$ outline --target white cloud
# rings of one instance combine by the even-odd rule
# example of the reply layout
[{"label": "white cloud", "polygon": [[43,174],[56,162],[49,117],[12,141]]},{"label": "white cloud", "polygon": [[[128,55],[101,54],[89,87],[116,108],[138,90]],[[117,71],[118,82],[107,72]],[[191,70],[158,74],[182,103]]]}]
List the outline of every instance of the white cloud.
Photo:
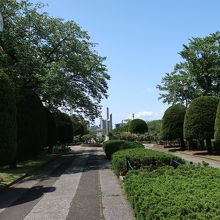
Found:
[{"label": "white cloud", "polygon": [[[165,110],[162,110],[158,112],[149,111],[145,111],[134,113],[134,118],[137,118],[145,120],[150,120],[161,119],[163,117],[164,111]],[[129,114],[129,118],[132,119],[133,115],[132,113],[130,116]]]}]

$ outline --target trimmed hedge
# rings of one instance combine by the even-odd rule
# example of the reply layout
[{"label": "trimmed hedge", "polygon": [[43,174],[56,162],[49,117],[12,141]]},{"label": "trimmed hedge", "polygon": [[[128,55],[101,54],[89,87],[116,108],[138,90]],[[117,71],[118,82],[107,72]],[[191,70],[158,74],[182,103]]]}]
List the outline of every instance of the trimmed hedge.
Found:
[{"label": "trimmed hedge", "polygon": [[129,124],[129,131],[132,133],[138,133],[142,134],[147,132],[148,131],[148,127],[147,124],[144,120],[140,119],[136,119],[132,120]]},{"label": "trimmed hedge", "polygon": [[16,96],[17,112],[18,134],[18,149],[16,157],[17,160],[29,159],[37,156],[47,144],[47,132],[48,130],[46,110],[45,110],[40,99],[32,90],[23,88],[23,89],[19,90]]},{"label": "trimmed hedge", "polygon": [[117,151],[119,150],[131,148],[144,148],[144,147],[141,143],[125,141],[126,140],[110,140],[103,143],[103,148],[106,155],[107,159],[111,159],[112,154]]},{"label": "trimmed hedge", "polygon": [[73,126],[72,121],[70,116],[62,112],[58,111],[56,112],[54,112],[53,115],[55,121],[56,131],[56,135],[57,141],[61,144],[65,144],[72,143],[73,139]]},{"label": "trimmed hedge", "polygon": [[[147,166],[150,169],[155,169],[162,166],[168,165],[176,167],[180,164],[183,164],[184,162],[185,161],[180,158],[172,155],[157,151],[149,149],[146,149],[137,148],[133,149],[129,149],[123,150],[117,152],[112,155],[112,167],[114,171],[117,176],[121,175],[125,175],[129,168],[130,169],[132,168],[130,167],[138,168],[142,168]],[[129,161],[129,164],[127,164],[127,161]]]},{"label": "trimmed hedge", "polygon": [[53,115],[50,111],[49,109],[45,108],[47,116],[47,126],[48,130],[47,137],[47,144],[49,151],[49,153],[52,153],[53,149],[53,147],[56,143],[57,142],[56,137],[56,128],[55,121]]},{"label": "trimmed hedge", "polygon": [[168,108],[165,112],[162,120],[161,133],[161,139],[164,140],[171,140],[180,139],[181,141],[182,148],[184,148],[183,134],[183,130],[184,118],[186,112],[186,108],[183,105],[179,104],[175,104]]},{"label": "trimmed hedge", "polygon": [[184,125],[184,138],[188,140],[192,140],[195,139],[199,140],[203,140],[205,139],[207,144],[207,148],[209,152],[212,152],[211,141],[211,140],[214,136],[214,127],[217,109],[218,103],[219,103],[219,99],[218,97],[206,96],[202,96],[193,100],[190,105],[186,112],[185,116]]},{"label": "trimmed hedge", "polygon": [[11,81],[7,75],[2,71],[0,69],[0,165],[6,165],[10,163],[14,158],[16,153],[17,145],[17,131],[16,112],[16,104],[15,100],[14,91]]},{"label": "trimmed hedge", "polygon": [[152,219],[174,220],[181,219],[197,219],[195,220],[219,219],[220,213],[220,193],[219,189],[220,181],[220,170],[215,168],[207,167],[198,167],[187,165],[182,165],[175,169],[171,167],[163,167],[153,171],[143,170],[130,171],[125,178],[124,185],[125,191],[136,213],[137,220]]},{"label": "trimmed hedge", "polygon": [[220,150],[220,102],[219,102],[216,114],[215,122],[215,126],[214,130],[215,130],[214,134],[215,144],[215,150],[219,152]]}]

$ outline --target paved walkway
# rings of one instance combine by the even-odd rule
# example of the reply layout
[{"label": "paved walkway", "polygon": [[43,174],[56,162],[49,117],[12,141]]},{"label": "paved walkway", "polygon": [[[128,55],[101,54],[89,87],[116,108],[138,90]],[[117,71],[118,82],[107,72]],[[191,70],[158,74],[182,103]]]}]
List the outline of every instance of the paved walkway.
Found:
[{"label": "paved walkway", "polygon": [[161,151],[163,152],[172,154],[182,158],[187,161],[190,162],[198,164],[199,163],[205,162],[209,164],[211,166],[216,168],[220,168],[220,161],[215,160],[213,159],[209,159],[204,156],[200,155],[193,155],[192,152],[188,151],[179,151],[173,152],[169,151],[169,148],[163,148],[162,146],[158,146],[153,144],[147,144],[146,143],[145,148],[149,148],[155,150]]},{"label": "paved walkway", "polygon": [[122,192],[120,184],[118,180],[111,170],[110,163],[106,160],[103,152],[101,148],[91,147],[87,147],[73,146],[71,152],[63,156],[58,160],[51,163],[43,169],[39,175],[35,177],[28,177],[1,193],[0,198],[0,219],[3,220],[63,220],[100,220],[104,219],[109,220],[135,220],[133,212]]}]

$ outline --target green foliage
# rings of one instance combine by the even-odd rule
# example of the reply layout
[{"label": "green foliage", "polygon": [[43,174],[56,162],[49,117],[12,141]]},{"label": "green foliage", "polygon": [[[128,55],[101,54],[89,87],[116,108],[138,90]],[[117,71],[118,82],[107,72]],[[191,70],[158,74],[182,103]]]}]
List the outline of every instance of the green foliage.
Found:
[{"label": "green foliage", "polygon": [[16,113],[16,108],[14,92],[13,87],[11,81],[7,75],[1,70],[0,71],[0,165],[4,165],[8,164],[14,159],[17,147],[16,138],[17,140],[17,132]]},{"label": "green foliage", "polygon": [[59,18],[51,17],[46,13],[43,13],[43,4],[32,4],[30,0],[24,0],[20,1],[12,0],[1,0],[0,3],[1,12],[4,18],[4,30],[1,34],[0,44],[4,52],[0,54],[0,65],[3,69],[12,79],[18,88],[25,87],[33,88],[38,95],[43,99],[48,106],[56,108],[60,107],[64,107],[82,112],[88,117],[93,119],[100,114],[100,105],[101,99],[107,97],[107,81],[111,78],[107,73],[107,69],[104,63],[106,58],[99,56],[95,48],[96,44],[90,42],[90,38],[87,32],[82,30],[79,25],[72,21],[65,21]]},{"label": "green foliage", "polygon": [[214,134],[215,144],[214,144],[217,151],[220,151],[220,101],[217,108],[217,109],[215,121],[215,125]]},{"label": "green foliage", "polygon": [[160,133],[161,126],[162,120],[151,120],[153,121],[148,121],[147,124],[148,128],[148,132],[151,132]]},{"label": "green foliage", "polygon": [[132,133],[146,133],[148,131],[148,127],[145,121],[141,119],[135,119],[131,121],[129,125],[129,131]]},{"label": "green foliage", "polygon": [[218,219],[220,215],[220,194],[219,190],[220,180],[220,173],[219,169],[208,167],[196,167],[188,165],[182,165],[175,169],[171,167],[163,167],[153,171],[145,170],[138,170],[129,172],[126,176],[124,183],[125,191],[136,213],[137,220],[150,219],[176,220],[177,219],[194,219],[199,220]]},{"label": "green foliage", "polygon": [[160,98],[162,98],[164,102],[170,103],[174,103],[178,102],[183,104],[186,100],[190,101],[202,95],[207,96],[219,96],[220,88],[220,67],[219,69],[220,49],[219,41],[220,39],[220,32],[215,32],[206,37],[200,38],[202,37],[192,38],[187,45],[183,45],[183,49],[179,53],[183,59],[180,63],[176,64],[174,69],[171,73],[167,73],[163,79],[161,85],[158,85],[159,90],[166,93],[160,94]]},{"label": "green foliage", "polygon": [[141,144],[136,142],[131,142],[123,140],[110,140],[103,143],[103,148],[107,158],[110,159],[111,159],[112,154],[117,151],[124,149],[133,148],[143,148],[145,147]]},{"label": "green foliage", "polygon": [[124,121],[126,122],[117,127],[112,130],[113,134],[116,134],[124,132],[128,132],[129,130],[129,126],[131,121],[132,120],[128,119]]},{"label": "green foliage", "polygon": [[73,126],[73,136],[81,135],[79,136],[81,136],[87,132],[87,126],[86,122],[82,116],[78,115],[71,115],[71,118]]},{"label": "green foliage", "polygon": [[184,117],[186,112],[186,108],[183,105],[179,104],[175,104],[177,105],[173,105],[166,110],[163,117],[162,121],[161,132],[161,139],[166,140],[172,140],[179,139],[183,139],[183,131]]},{"label": "green foliage", "polygon": [[54,121],[55,119],[56,133],[57,141],[61,144],[63,144],[72,143],[73,139],[73,127],[71,117],[65,113],[58,111],[57,111],[53,113]]},{"label": "green foliage", "polygon": [[[127,149],[116,152],[112,155],[112,167],[114,171],[117,176],[121,175],[125,175],[128,170],[131,169],[130,165],[133,167],[140,168],[149,167],[147,168],[153,170],[161,166],[170,165],[175,167],[179,164],[184,163],[182,159],[172,155],[156,151],[149,149],[135,148],[133,149]],[[127,165],[127,160],[129,161],[129,165],[128,164]]]},{"label": "green foliage", "polygon": [[47,136],[47,145],[49,148],[49,152],[52,153],[53,146],[55,145],[57,141],[56,138],[56,128],[55,121],[53,115],[50,111],[49,109],[45,108],[47,116],[47,131],[48,129]]},{"label": "green foliage", "polygon": [[17,159],[28,159],[32,157],[36,157],[42,150],[46,146],[47,142],[47,134],[48,128],[46,111],[41,102],[39,98],[32,90],[28,89],[23,89],[18,91],[16,99],[17,109],[18,139],[18,144]]},{"label": "green foliage", "polygon": [[186,112],[184,123],[184,137],[187,139],[212,139],[214,135],[214,126],[217,108],[219,102],[219,98],[215,97],[207,96],[203,96],[193,100]]}]

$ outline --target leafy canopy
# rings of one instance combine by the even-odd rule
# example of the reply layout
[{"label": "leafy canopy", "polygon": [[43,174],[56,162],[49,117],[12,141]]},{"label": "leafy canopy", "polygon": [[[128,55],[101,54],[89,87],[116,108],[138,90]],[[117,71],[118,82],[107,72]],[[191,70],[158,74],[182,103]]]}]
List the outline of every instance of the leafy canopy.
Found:
[{"label": "leafy canopy", "polygon": [[194,99],[202,95],[207,96],[218,96],[220,91],[220,70],[219,66],[220,54],[220,32],[216,32],[206,37],[202,38],[199,37],[190,39],[188,45],[183,45],[183,49],[179,53],[183,61],[175,65],[174,69],[171,73],[167,73],[163,78],[161,84],[156,87],[162,92],[159,97],[164,102],[169,104],[178,102],[183,104],[186,100],[189,102]]},{"label": "leafy canopy", "polygon": [[92,119],[100,114],[100,105],[101,99],[107,97],[107,82],[110,78],[105,64],[105,57],[99,56],[95,50],[96,44],[89,41],[90,38],[86,31],[83,31],[74,21],[64,21],[63,19],[51,17],[46,13],[41,13],[43,4],[32,4],[29,0],[15,1],[1,0],[0,5],[4,20],[4,31],[0,33],[0,44],[3,50],[0,54],[0,66],[12,79],[18,87],[25,87],[32,88],[50,108],[64,107],[68,110],[72,109],[76,112],[82,112],[88,117]]}]

